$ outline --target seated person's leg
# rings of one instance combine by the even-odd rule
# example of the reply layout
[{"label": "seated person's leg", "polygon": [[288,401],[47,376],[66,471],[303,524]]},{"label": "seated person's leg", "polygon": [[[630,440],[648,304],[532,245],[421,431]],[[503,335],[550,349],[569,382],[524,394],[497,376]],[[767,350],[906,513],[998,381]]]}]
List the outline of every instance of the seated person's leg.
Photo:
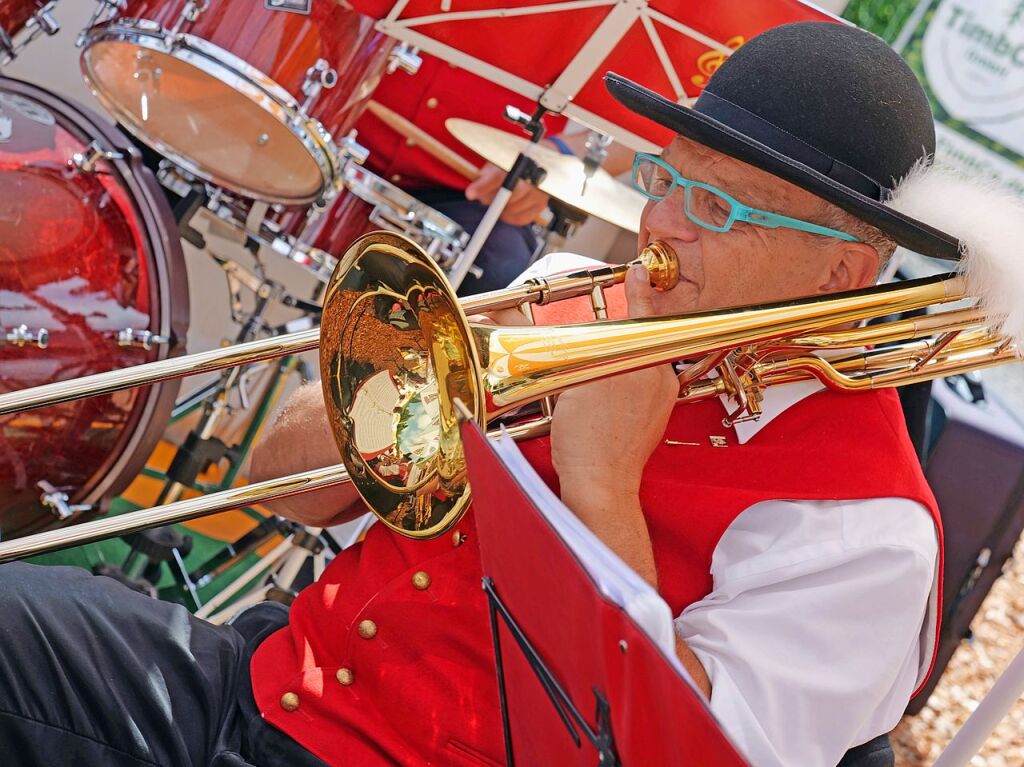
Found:
[{"label": "seated person's leg", "polygon": [[218,752],[239,749],[235,697],[244,656],[243,640],[236,631],[197,620],[184,607],[147,598],[110,579],[97,577],[77,568],[33,566],[17,563],[0,566],[0,743],[5,754],[18,754],[18,765],[69,765],[206,767]]}]

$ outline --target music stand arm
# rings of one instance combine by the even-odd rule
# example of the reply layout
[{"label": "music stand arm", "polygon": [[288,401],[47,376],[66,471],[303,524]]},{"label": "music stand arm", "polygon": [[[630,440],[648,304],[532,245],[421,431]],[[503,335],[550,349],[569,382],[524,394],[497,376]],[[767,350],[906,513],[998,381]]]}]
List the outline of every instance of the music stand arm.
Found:
[{"label": "music stand arm", "polygon": [[498,683],[506,750],[507,767],[514,767],[509,713],[506,692],[498,620],[503,621],[526,659],[577,747],[581,747],[582,743],[577,727],[582,730],[587,739],[597,752],[597,764],[603,767],[622,767],[616,751],[611,725],[610,708],[605,698],[595,686],[593,690],[597,703],[597,731],[591,728],[565,690],[540,656],[497,593],[492,578],[484,576],[482,586],[488,596],[488,605],[497,669]]}]

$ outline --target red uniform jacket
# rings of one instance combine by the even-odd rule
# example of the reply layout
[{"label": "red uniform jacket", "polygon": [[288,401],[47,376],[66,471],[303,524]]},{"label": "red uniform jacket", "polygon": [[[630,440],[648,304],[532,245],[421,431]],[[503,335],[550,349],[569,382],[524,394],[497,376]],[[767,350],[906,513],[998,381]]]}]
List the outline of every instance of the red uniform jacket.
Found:
[{"label": "red uniform jacket", "polygon": [[[426,542],[400,538],[381,525],[373,526],[362,544],[338,556],[317,583],[302,592],[291,609],[291,625],[271,636],[255,653],[251,666],[255,699],[266,720],[332,765],[502,765],[502,731],[486,603],[480,584],[481,572],[470,513],[454,534]],[[723,408],[717,400],[675,408],[665,438],[698,446],[659,446],[646,466],[640,500],[650,529],[661,592],[675,615],[711,591],[710,560],[720,537],[741,512],[760,501],[905,497],[927,506],[939,527],[937,507],[909,442],[894,390],[852,394],[822,391],[788,408],[747,443],[739,446],[732,430],[722,427]],[[548,483],[557,488],[547,438],[520,443],[524,454]],[[280,702],[288,691],[298,694],[298,707],[287,711]],[[710,435],[726,436],[728,448],[710,447]]]},{"label": "red uniform jacket", "polygon": [[[504,106],[511,104],[530,114],[537,106],[515,93],[435,57],[424,54],[422,68],[413,76],[400,72],[385,76],[373,94],[373,99],[408,119],[480,168],[486,161],[453,137],[445,127],[445,120],[451,117],[462,118],[500,128],[526,138],[525,132],[504,118]],[[468,180],[420,148],[413,145],[367,110],[357,124],[358,142],[371,151],[366,165],[371,171],[404,189],[447,187],[464,191]],[[544,121],[549,134],[556,134],[565,128],[566,118],[549,115]]]}]

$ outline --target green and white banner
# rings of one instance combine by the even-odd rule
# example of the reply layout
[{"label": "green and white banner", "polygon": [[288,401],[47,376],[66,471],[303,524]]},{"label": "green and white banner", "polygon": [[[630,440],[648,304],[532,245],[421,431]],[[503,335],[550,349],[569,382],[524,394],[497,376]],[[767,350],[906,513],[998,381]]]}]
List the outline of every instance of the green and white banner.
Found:
[{"label": "green and white banner", "polygon": [[938,160],[968,175],[985,177],[1024,197],[1024,0],[923,0],[924,13],[914,13],[911,23],[916,26],[900,37],[907,42],[901,51],[924,84],[936,118]]}]

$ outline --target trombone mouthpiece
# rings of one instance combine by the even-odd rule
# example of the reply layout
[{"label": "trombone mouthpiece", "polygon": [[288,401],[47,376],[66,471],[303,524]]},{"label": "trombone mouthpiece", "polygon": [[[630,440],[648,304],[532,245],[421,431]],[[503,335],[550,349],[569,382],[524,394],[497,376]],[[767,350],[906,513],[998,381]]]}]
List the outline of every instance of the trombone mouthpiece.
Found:
[{"label": "trombone mouthpiece", "polygon": [[668,245],[661,241],[654,241],[643,249],[639,257],[632,263],[644,266],[648,271],[652,286],[662,292],[670,290],[676,286],[679,280],[679,267],[676,254]]}]

